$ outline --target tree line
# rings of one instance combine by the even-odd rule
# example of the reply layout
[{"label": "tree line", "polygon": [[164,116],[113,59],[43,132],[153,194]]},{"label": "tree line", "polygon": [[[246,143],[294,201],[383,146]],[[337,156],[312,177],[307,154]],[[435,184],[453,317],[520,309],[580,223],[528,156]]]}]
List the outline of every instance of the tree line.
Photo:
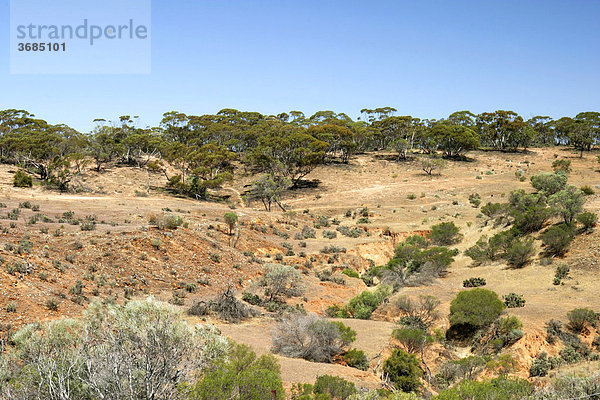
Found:
[{"label": "tree line", "polygon": [[361,110],[361,116],[356,121],[343,113],[320,111],[309,117],[297,110],[272,116],[226,108],[213,115],[195,116],[173,111],[164,114],[159,126],[141,128],[136,124],[137,117],[121,116],[118,121],[95,120],[95,127],[88,133],[82,133],[64,124],[52,125],[24,110],[0,110],[0,162],[16,165],[45,183],[66,191],[72,179],[91,164],[98,173],[108,164],[114,162],[146,168],[150,172],[165,174],[171,191],[206,199],[208,189],[216,188],[232,178],[235,161],[240,162],[246,170],[264,174],[254,187],[254,193],[267,207],[278,202],[278,194],[284,188],[296,185],[317,166],[329,162],[347,163],[354,154],[369,151],[393,151],[399,160],[406,159],[412,151],[462,160],[467,151],[478,149],[517,151],[540,146],[568,145],[582,152],[592,150],[600,141],[600,112],[585,112],[555,120],[546,116],[537,116],[527,120],[512,111],[501,110],[476,114],[469,111],[458,111],[443,119],[421,119],[409,116],[397,116],[394,107]]}]

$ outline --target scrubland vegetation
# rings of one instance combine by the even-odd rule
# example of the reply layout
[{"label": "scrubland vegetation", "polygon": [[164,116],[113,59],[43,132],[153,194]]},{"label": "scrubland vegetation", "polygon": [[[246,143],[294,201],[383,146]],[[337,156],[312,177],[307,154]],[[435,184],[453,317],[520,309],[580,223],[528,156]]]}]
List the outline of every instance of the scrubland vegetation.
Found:
[{"label": "scrubland vegetation", "polygon": [[[508,110],[476,115],[464,110],[439,121],[395,115],[394,108],[363,109],[360,120],[326,110],[308,117],[299,111],[270,115],[226,109],[214,115],[193,116],[169,111],[158,127],[141,128],[127,115],[112,123],[100,119],[88,135],[62,125],[51,125],[22,110],[0,110],[0,159],[10,195],[0,203],[2,305],[0,331],[0,399],[199,399],[394,400],[421,399],[458,400],[595,398],[600,391],[598,307],[578,300],[585,279],[594,280],[596,252],[577,265],[570,254],[595,245],[598,203],[594,182],[582,182],[582,176],[595,176],[598,164],[583,164],[600,142],[600,113],[588,112],[555,120],[539,116],[527,120]],[[100,215],[78,211],[93,182],[120,171],[135,171],[135,197],[95,190],[96,202],[116,198],[115,209],[133,203],[126,217],[111,209]],[[394,174],[367,176],[369,186],[350,187],[344,199],[313,176],[320,169],[350,180],[361,164],[388,172],[382,165],[393,165]],[[32,321],[20,318],[27,308],[11,288],[25,291],[45,314]],[[512,186],[477,192],[482,181],[508,175]],[[512,164],[513,155],[535,159],[543,168],[525,160],[506,173],[492,162]],[[468,169],[469,181],[456,196],[453,172]],[[543,301],[545,294],[573,306],[559,314]],[[595,369],[583,376],[564,373],[592,362]],[[390,202],[373,189],[385,184],[386,180],[393,193]],[[533,157],[539,148],[556,152],[550,161]],[[363,190],[374,198],[367,204],[353,199]],[[549,314],[531,316],[527,311],[533,305]],[[441,190],[420,189],[423,182],[440,185]],[[511,278],[518,284],[507,288],[498,282]],[[314,369],[314,379],[303,378]]]}]

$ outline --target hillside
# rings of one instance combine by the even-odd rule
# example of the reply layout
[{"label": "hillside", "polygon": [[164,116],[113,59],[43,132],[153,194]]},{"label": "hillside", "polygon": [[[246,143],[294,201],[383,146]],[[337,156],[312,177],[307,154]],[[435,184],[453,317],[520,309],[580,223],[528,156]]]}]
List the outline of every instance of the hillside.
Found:
[{"label": "hillside", "polygon": [[[453,220],[465,238],[455,247],[460,251],[446,273],[426,286],[401,288],[367,320],[343,320],[358,333],[354,347],[365,351],[372,367],[367,372],[336,364],[316,364],[279,355],[284,383],[311,382],[320,374],[339,375],[364,387],[377,388],[380,380],[372,368],[392,349],[391,333],[399,316],[393,305],[398,296],[434,295],[441,301],[439,326],[447,328],[450,302],[462,288],[463,280],[476,276],[487,280],[486,288],[502,295],[514,292],[526,298],[526,307],[507,309],[506,314],[517,316],[523,323],[524,337],[506,350],[518,363],[517,375],[527,377],[530,364],[542,349],[556,355],[557,346],[547,344],[544,324],[551,319],[565,320],[568,311],[582,306],[600,311],[600,299],[597,294],[600,232],[577,235],[567,255],[546,266],[539,256],[522,269],[508,269],[502,260],[474,267],[463,251],[474,245],[481,236],[498,232],[469,201],[469,196],[478,193],[482,203],[505,202],[512,189],[532,190],[528,177],[543,171],[552,171],[551,162],[560,157],[571,161],[570,185],[599,187],[600,179],[595,158],[585,153],[582,159],[568,149],[541,148],[522,153],[470,152],[471,161],[452,161],[439,175],[425,176],[416,160],[394,161],[381,152],[356,155],[349,164],[320,165],[307,178],[313,185],[285,192],[283,202],[288,211],[265,211],[260,204],[241,200],[254,176],[236,170],[236,179],[215,193],[224,201],[199,201],[162,192],[167,181],[159,174],[151,175],[149,196],[141,196],[146,190],[146,170],[113,164],[103,172],[86,171],[73,182],[78,193],[60,193],[35,186],[31,189],[12,187],[13,166],[0,165],[0,196],[3,216],[15,209],[21,210],[16,220],[1,220],[0,253],[3,267],[0,271],[0,326],[5,335],[26,323],[80,315],[92,299],[120,301],[151,296],[174,303],[184,311],[199,299],[206,300],[231,287],[240,295],[261,278],[264,266],[286,252],[286,242],[293,250],[277,262],[299,267],[307,291],[288,302],[323,316],[328,306],[345,303],[363,290],[371,290],[361,280],[344,276],[339,283],[319,280],[315,272],[348,268],[364,274],[371,263],[383,266],[394,254],[394,246],[413,233],[425,235],[432,225]],[[276,322],[265,309],[260,316],[235,325],[209,317],[225,335],[254,348],[260,355],[270,350],[270,332]],[[339,226],[359,227],[365,233],[356,239],[339,234],[333,239],[323,238],[323,232],[336,226],[316,228],[316,238],[296,239],[303,226],[313,226],[320,216],[339,220]],[[427,351],[433,368],[439,367],[441,359],[462,356],[468,349],[434,346]],[[176,229],[159,229],[149,223],[151,217],[171,214],[183,217],[184,224]],[[238,214],[239,239],[229,235],[222,216],[228,211]],[[553,285],[554,270],[560,262],[572,268],[564,285]],[[586,195],[585,210],[600,212],[600,195]],[[319,250],[332,244],[348,250],[334,259]],[[356,214],[367,207],[369,223],[357,224]],[[518,169],[528,178],[521,182],[514,174]],[[203,323],[207,318],[187,317],[190,322]]]}]

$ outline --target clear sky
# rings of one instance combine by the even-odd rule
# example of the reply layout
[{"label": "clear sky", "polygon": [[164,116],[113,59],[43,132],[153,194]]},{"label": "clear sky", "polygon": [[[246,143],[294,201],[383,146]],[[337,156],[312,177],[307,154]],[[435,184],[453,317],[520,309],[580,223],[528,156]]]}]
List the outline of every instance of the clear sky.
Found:
[{"label": "clear sky", "polygon": [[9,0],[0,1],[0,84],[0,109],[13,108],[25,109],[52,123],[66,123],[84,132],[90,129],[94,118],[116,119],[121,115],[139,115],[142,126],[158,124],[164,112],[175,110],[196,115],[214,113],[225,107],[271,114],[299,109],[309,115],[318,110],[335,110],[357,118],[361,108],[391,106],[398,109],[398,114],[441,119],[454,111],[467,109],[477,113],[499,109],[515,110],[526,118],[536,115],[571,116],[581,111],[600,110],[600,0],[543,0],[535,1],[447,0],[431,1],[375,0],[371,1],[313,0],[152,0],[152,73],[147,75],[9,75]]}]

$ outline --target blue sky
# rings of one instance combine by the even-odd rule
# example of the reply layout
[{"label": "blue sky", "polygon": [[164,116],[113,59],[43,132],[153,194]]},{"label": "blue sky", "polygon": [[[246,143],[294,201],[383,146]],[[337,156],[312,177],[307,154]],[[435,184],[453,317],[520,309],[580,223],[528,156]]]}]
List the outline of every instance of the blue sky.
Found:
[{"label": "blue sky", "polygon": [[[298,109],[310,115],[317,110],[333,110],[357,117],[361,108],[392,106],[398,109],[398,115],[441,118],[454,111],[467,109],[477,113],[499,109],[515,110],[526,118],[536,115],[573,115],[580,111],[600,110],[600,0],[481,1],[421,1],[213,0],[181,1],[153,0],[152,5],[152,73],[145,75],[10,75],[9,70],[9,32],[6,27],[0,33],[0,88],[0,109],[13,108],[25,109],[52,123],[66,123],[84,132],[90,129],[94,118],[116,119],[120,115],[139,115],[142,126],[158,124],[164,112],[176,110],[190,114],[214,113],[224,107],[272,114]],[[9,0],[0,0],[0,27],[9,25]]]}]

